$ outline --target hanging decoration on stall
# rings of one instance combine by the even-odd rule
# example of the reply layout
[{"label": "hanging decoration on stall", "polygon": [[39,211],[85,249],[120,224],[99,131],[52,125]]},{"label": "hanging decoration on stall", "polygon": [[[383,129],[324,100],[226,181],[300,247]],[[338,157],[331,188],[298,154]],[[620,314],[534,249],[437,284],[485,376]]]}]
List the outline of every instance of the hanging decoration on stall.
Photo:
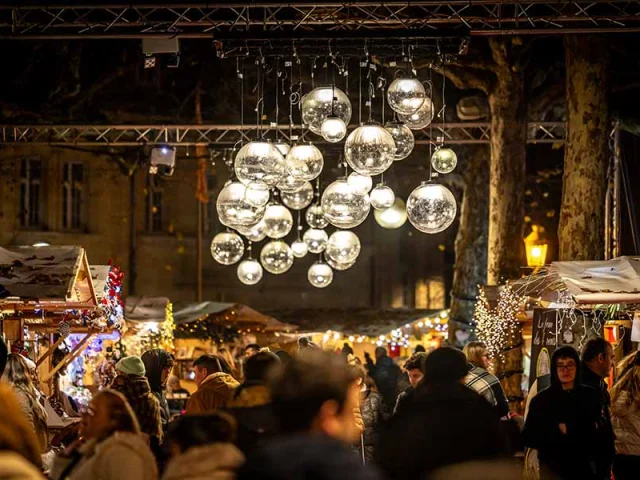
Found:
[{"label": "hanging decoration on stall", "polygon": [[[256,285],[263,277],[263,269],[275,276],[289,271],[295,260],[311,253],[319,255],[308,271],[308,281],[316,288],[325,288],[332,283],[334,270],[346,270],[355,264],[360,250],[360,241],[354,233],[348,231],[364,222],[372,209],[382,214],[401,205],[390,186],[384,183],[384,174],[396,162],[407,158],[414,148],[415,140],[412,131],[428,127],[436,116],[431,83],[419,80],[413,64],[412,47],[406,52],[403,44],[402,57],[406,68],[395,68],[394,79],[388,87],[383,68],[375,62],[365,47],[358,71],[359,125],[347,135],[353,109],[348,93],[349,59],[337,60],[329,44],[326,63],[326,85],[315,85],[316,57],[311,68],[312,90],[303,95],[301,78],[294,82],[294,63],[301,64],[295,48],[292,57],[281,69],[279,57],[273,66],[262,55],[255,61],[257,82],[253,90],[258,98],[255,108],[258,136],[240,147],[230,167],[232,177],[219,194],[216,204],[219,221],[229,229],[214,236],[210,252],[217,262],[227,266],[239,263],[237,276],[245,285]],[[457,164],[457,155],[439,138],[434,143],[436,150],[429,160],[429,177],[411,193],[406,202],[406,216],[415,228],[428,235],[442,232],[452,224],[458,212],[454,195],[445,186],[434,182],[435,176],[452,172]],[[321,190],[319,180],[325,163],[323,153],[315,146],[289,134],[287,144],[278,131],[279,97],[287,94],[289,101],[289,124],[294,126],[294,106],[299,106],[301,121],[313,133],[334,144],[344,141],[344,177],[337,178]],[[276,131],[273,144],[262,130],[267,77],[273,71],[276,115],[271,125]],[[309,227],[301,236],[299,221],[292,245],[286,239],[294,225],[292,210],[303,211]],[[236,70],[239,82],[241,121],[244,122],[244,63],[237,58]],[[374,121],[371,111],[377,89],[381,92],[381,124]],[[268,241],[260,250],[256,260],[252,256],[251,243],[264,240]],[[393,121],[385,123],[384,108],[387,103],[393,113]],[[344,77],[345,91],[337,86],[336,75]],[[368,108],[368,119],[362,119],[362,100]],[[436,114],[445,122],[445,104]],[[372,192],[373,176],[380,175],[380,180]],[[328,226],[335,227],[335,234],[326,230]],[[332,256],[328,247],[334,247]],[[316,180],[315,191],[311,182]]]}]

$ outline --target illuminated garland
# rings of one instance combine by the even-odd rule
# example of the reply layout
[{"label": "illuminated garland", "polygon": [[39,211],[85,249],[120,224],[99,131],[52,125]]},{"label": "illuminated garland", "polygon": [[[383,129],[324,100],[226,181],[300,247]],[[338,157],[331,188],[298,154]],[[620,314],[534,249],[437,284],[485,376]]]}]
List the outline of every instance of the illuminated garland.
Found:
[{"label": "illuminated garland", "polygon": [[504,353],[512,347],[512,342],[520,327],[517,316],[526,298],[515,293],[508,282],[500,291],[498,297],[498,303],[495,309],[491,309],[483,287],[478,295],[474,315],[475,332],[479,340],[486,344],[489,358],[504,358]]},{"label": "illuminated garland", "polygon": [[134,355],[140,356],[146,351],[154,349],[161,349],[171,353],[175,350],[174,337],[175,324],[173,316],[172,304],[168,301],[165,312],[165,320],[160,324],[150,322],[146,322],[139,331],[133,334],[124,335],[121,339],[123,353],[128,356]]}]

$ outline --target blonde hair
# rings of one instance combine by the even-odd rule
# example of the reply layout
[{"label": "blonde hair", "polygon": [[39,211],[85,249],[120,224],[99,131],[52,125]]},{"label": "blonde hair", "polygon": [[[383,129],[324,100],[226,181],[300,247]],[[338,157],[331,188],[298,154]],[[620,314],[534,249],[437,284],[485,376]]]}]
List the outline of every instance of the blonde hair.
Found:
[{"label": "blonde hair", "polygon": [[621,394],[625,391],[628,395],[626,401],[627,406],[631,405],[634,401],[640,405],[640,352],[636,352],[627,356],[618,364],[617,368],[620,374],[610,393],[611,394],[612,404],[614,404]]},{"label": "blonde hair", "polygon": [[464,347],[463,352],[469,362],[475,366],[479,366],[485,368],[481,357],[487,352],[487,348],[485,344],[481,342],[474,341],[470,342]]},{"label": "blonde hair", "polygon": [[2,378],[12,384],[15,389],[19,390],[25,394],[29,400],[30,405],[37,420],[46,425],[47,421],[47,416],[46,411],[42,405],[38,402],[38,396],[29,367],[24,357],[18,354],[10,354]]},{"label": "blonde hair", "polygon": [[38,468],[42,466],[39,443],[33,430],[22,413],[20,405],[17,398],[10,385],[0,381],[0,450],[11,451],[19,454]]}]

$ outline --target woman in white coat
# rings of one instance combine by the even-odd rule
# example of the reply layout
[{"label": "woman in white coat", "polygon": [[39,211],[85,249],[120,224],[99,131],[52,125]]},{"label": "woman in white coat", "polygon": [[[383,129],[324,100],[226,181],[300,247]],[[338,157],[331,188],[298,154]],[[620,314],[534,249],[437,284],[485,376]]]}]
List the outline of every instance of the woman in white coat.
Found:
[{"label": "woman in white coat", "polygon": [[69,447],[64,455],[57,457],[52,468],[51,477],[58,480],[157,480],[158,474],[156,463],[147,441],[142,435],[135,415],[123,395],[111,390],[104,390],[94,396],[83,416],[80,433],[82,439]]}]

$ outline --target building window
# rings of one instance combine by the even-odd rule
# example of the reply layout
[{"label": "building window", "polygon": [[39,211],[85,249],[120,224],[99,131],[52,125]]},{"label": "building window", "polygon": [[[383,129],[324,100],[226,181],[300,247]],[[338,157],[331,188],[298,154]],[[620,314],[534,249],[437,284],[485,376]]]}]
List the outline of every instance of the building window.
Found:
[{"label": "building window", "polygon": [[76,230],[84,228],[85,224],[84,199],[84,165],[80,163],[69,162],[64,164],[63,170],[62,213],[62,223],[63,229],[72,230]]},{"label": "building window", "polygon": [[156,177],[153,175],[149,175],[147,183],[146,208],[146,230],[150,232],[159,232],[163,231],[163,218],[164,214],[163,210],[164,198],[164,192],[162,188],[156,184]]},{"label": "building window", "polygon": [[20,183],[20,223],[22,227],[41,227],[43,222],[43,203],[42,180],[42,161],[38,158],[26,158],[21,160]]}]

